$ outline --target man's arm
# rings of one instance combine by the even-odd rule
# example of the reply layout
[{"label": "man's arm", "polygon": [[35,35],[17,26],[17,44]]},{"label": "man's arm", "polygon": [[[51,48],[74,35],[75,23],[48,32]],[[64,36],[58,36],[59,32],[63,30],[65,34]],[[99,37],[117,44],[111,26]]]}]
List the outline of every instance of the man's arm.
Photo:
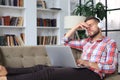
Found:
[{"label": "man's arm", "polygon": [[98,66],[98,63],[92,62],[90,62],[86,60],[78,59],[77,62],[78,66],[83,66],[97,70],[100,70]]},{"label": "man's arm", "polygon": [[107,46],[107,53],[106,60],[103,62],[97,62],[99,63],[94,62],[90,62],[86,60],[78,59],[77,61],[78,65],[83,65],[87,67],[89,67],[95,70],[105,73],[112,73],[116,70],[117,60],[118,51],[117,50],[116,43],[114,42],[110,44]]},{"label": "man's arm", "polygon": [[116,69],[117,62],[118,58],[118,52],[116,42],[111,42],[113,43],[109,43],[107,46],[107,53],[106,60],[103,62],[98,63],[98,66],[101,71],[105,73],[113,73]]},{"label": "man's arm", "polygon": [[70,30],[66,33],[65,37],[68,38],[72,36],[75,32],[77,30],[81,30],[86,28],[89,27],[85,22],[81,22],[83,23],[80,23],[75,26]]},{"label": "man's arm", "polygon": [[[70,39],[73,34],[74,34],[76,30],[80,29],[84,29],[89,26],[84,22],[82,23],[81,23],[77,25],[67,32],[63,39],[64,40],[62,40],[64,45],[67,45],[73,48],[80,49],[82,49],[81,44],[82,43],[78,40],[74,40]],[[85,28],[85,26],[86,26],[86,27]]]}]

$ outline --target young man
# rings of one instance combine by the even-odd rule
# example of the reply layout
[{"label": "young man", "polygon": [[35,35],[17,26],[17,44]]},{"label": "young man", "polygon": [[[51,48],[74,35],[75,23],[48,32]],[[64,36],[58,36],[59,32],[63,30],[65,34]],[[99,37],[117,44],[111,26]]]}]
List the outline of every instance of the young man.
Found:
[{"label": "young man", "polygon": [[[25,68],[5,68],[4,66],[0,66],[0,80],[101,80],[105,75],[105,74],[109,73],[113,73],[115,71],[117,63],[117,50],[116,43],[111,39],[107,37],[102,36],[101,30],[98,26],[99,21],[98,19],[94,17],[90,17],[85,20],[85,22],[81,23],[74,27],[65,35],[64,39],[65,45],[68,45],[72,47],[80,49],[80,48],[83,49],[83,52],[80,59],[77,61],[78,65],[83,65],[87,67],[85,68],[64,68],[54,67],[39,65],[33,67]],[[74,34],[74,32],[78,29],[86,29],[88,33],[89,37],[89,38],[79,41],[74,41],[69,38]]]},{"label": "young man", "polygon": [[[109,74],[113,73],[116,69],[117,61],[117,52],[118,54],[116,43],[114,40],[107,37],[103,36],[101,31],[101,27],[104,27],[97,24],[100,24],[100,20],[98,18],[94,17],[89,17],[87,18],[86,18],[85,22],[79,24],[74,27],[67,33],[66,34],[64,38],[65,45],[68,45],[74,48],[81,49],[83,50],[83,52],[81,56],[81,59],[77,60],[78,65],[83,65],[89,67],[88,70],[88,71],[90,70],[94,72],[91,72],[91,74],[96,73],[100,76],[101,80],[105,75],[105,74]],[[84,39],[80,41],[75,41],[71,39],[71,36],[76,32],[74,31],[78,30],[80,29],[84,29],[86,30],[88,34],[88,38]],[[82,77],[85,77],[89,76],[89,73],[88,75],[84,73],[82,73],[86,75]],[[96,76],[94,75],[92,76],[90,77],[92,77]],[[95,80],[97,80],[96,78]]]}]

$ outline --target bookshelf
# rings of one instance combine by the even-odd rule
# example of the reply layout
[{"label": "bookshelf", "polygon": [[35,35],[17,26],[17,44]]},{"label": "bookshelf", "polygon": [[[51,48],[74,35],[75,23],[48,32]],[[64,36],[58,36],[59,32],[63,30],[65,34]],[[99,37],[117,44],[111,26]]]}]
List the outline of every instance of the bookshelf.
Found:
[{"label": "bookshelf", "polygon": [[[3,39],[3,37],[5,42],[6,40],[5,45],[1,45],[4,46],[14,46],[25,45],[23,44],[24,42],[24,37],[23,39],[25,27],[23,23],[24,23],[24,11],[25,9],[23,0],[19,0],[19,2],[15,2],[15,0],[11,1],[5,0],[0,0],[3,2],[1,3],[0,4],[0,12],[1,10],[0,15],[0,39]],[[16,40],[16,39],[20,38],[18,39],[20,39],[18,43]],[[22,37],[20,36],[23,35]],[[0,44],[2,43],[1,41]]]},{"label": "bookshelf", "polygon": [[[60,43],[61,38],[61,34],[60,31],[61,33],[61,29],[63,26],[62,27],[61,23],[62,22],[63,25],[63,21],[60,20],[62,19],[60,18],[64,18],[60,15],[62,15],[63,9],[61,6],[61,2],[65,0],[42,0],[45,1],[46,7],[47,8],[37,6],[37,45],[59,45]],[[43,42],[40,44],[40,43],[42,40]],[[41,23],[43,22],[43,24],[39,24]],[[52,21],[53,19],[53,23]],[[38,19],[39,18],[41,19]]]},{"label": "bookshelf", "polygon": [[[66,15],[68,7],[67,9],[66,6],[68,5],[68,1],[66,0],[45,0],[46,4],[46,8],[37,7],[37,0],[30,0],[28,3],[28,0],[22,0],[23,2],[22,6],[14,6],[13,4],[8,5],[8,2],[6,3],[7,5],[2,5],[0,1],[0,18],[4,16],[8,16],[10,17],[9,22],[12,17],[22,17],[23,21],[22,25],[5,25],[1,23],[0,24],[0,36],[8,35],[13,36],[11,35],[20,36],[21,33],[25,34],[24,35],[24,45],[37,45],[38,43],[37,38],[38,40],[38,36],[45,36],[50,37],[51,35],[53,39],[54,36],[53,42],[55,43],[52,45],[58,45],[62,42],[60,41],[63,36],[64,17]],[[54,23],[56,24],[42,25],[37,25],[37,18],[48,19],[52,22],[50,23]],[[9,0],[1,0],[3,1],[7,1]],[[19,0],[15,0],[16,1],[21,1]],[[10,0],[10,1],[14,1],[14,0]],[[54,40],[55,40],[57,41],[54,42]],[[51,42],[50,44],[47,45],[51,45]],[[3,20],[2,18],[1,20]],[[57,40],[56,38],[57,36]]]}]

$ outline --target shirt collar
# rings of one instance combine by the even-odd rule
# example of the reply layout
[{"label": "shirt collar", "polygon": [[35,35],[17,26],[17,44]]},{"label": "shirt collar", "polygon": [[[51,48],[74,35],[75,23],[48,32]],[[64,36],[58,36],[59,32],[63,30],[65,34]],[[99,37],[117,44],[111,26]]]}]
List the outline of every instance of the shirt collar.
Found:
[{"label": "shirt collar", "polygon": [[[95,41],[95,42],[99,42],[104,41],[102,40],[106,37],[104,35],[102,38]],[[92,42],[94,42],[91,40],[93,39],[89,37],[87,40],[87,41]]]}]

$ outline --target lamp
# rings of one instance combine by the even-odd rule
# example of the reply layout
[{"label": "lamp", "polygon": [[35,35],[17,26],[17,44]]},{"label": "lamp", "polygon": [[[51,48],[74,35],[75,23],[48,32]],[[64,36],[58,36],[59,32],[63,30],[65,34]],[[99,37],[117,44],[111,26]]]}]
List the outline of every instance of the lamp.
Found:
[{"label": "lamp", "polygon": [[[85,22],[83,21],[87,18],[83,16],[65,16],[64,19],[64,28],[65,30],[69,30],[73,27],[80,23],[81,22]],[[76,31],[75,37],[76,35],[77,39],[80,39],[80,34],[79,36],[78,31]],[[79,30],[79,32],[80,32],[80,31]]]},{"label": "lamp", "polygon": [[64,19],[64,29],[70,29],[81,22],[85,22],[83,21],[87,18],[83,16],[65,16]]}]

